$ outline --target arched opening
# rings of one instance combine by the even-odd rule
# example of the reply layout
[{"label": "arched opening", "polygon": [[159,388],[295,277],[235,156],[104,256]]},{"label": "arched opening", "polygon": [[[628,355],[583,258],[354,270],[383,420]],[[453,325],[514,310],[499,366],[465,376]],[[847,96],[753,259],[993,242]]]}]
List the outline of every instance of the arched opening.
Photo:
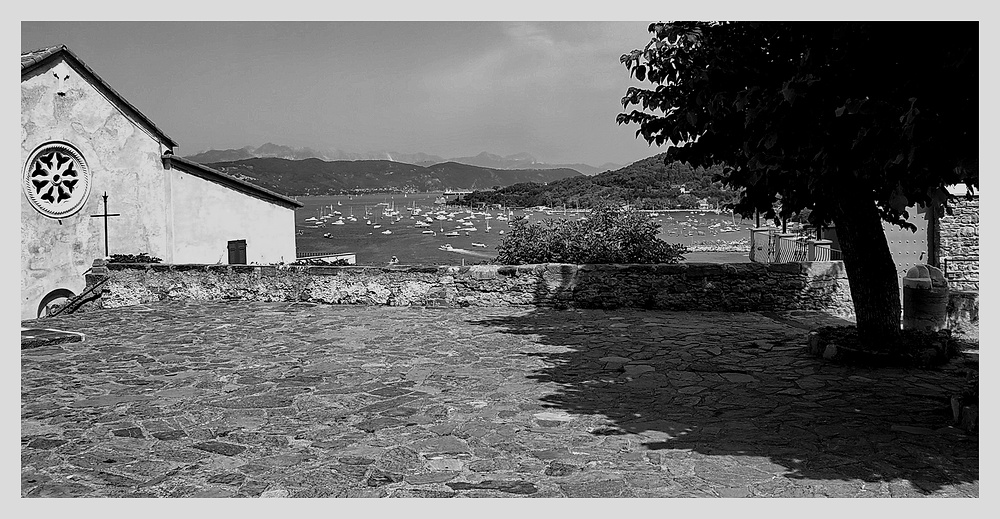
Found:
[{"label": "arched opening", "polygon": [[64,288],[60,288],[51,292],[42,299],[39,305],[37,314],[39,318],[50,315],[68,302],[68,301],[76,295],[71,291]]}]

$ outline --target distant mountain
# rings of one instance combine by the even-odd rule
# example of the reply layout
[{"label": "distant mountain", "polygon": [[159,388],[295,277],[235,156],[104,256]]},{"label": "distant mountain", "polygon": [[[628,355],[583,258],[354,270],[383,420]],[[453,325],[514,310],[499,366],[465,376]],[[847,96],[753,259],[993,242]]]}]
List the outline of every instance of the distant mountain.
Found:
[{"label": "distant mountain", "polygon": [[256,148],[249,146],[237,149],[217,150],[211,150],[184,157],[190,160],[204,164],[228,161],[234,161],[253,158],[282,158],[292,160],[303,160],[313,158],[329,161],[340,160],[385,160],[404,163],[429,165],[446,161],[441,157],[423,153],[405,154],[383,151],[376,151],[365,153],[349,153],[342,150],[318,150],[311,148],[297,148],[270,143],[266,143]]},{"label": "distant mountain", "polygon": [[708,169],[694,168],[687,164],[678,162],[665,162],[666,154],[662,153],[614,170],[609,170],[593,176],[578,176],[552,181],[546,184],[536,183],[522,183],[495,190],[476,191],[463,197],[464,202],[471,205],[486,204],[498,204],[515,207],[528,207],[535,206],[591,208],[607,202],[630,205],[645,209],[682,208],[697,208],[703,199],[713,206],[733,201],[737,194],[714,180],[715,176],[723,173],[720,165]]},{"label": "distant mountain", "polygon": [[365,153],[351,153],[340,150],[318,150],[310,148],[296,148],[270,143],[266,143],[258,147],[249,146],[237,149],[217,150],[210,150],[184,157],[190,160],[204,164],[258,158],[282,158],[292,160],[302,160],[313,158],[329,161],[372,160],[383,160],[404,163],[426,167],[446,162],[453,162],[492,169],[511,170],[531,170],[572,169],[586,175],[592,175],[605,171],[620,169],[622,165],[607,163],[597,168],[583,163],[565,164],[547,164],[526,153],[520,153],[504,156],[483,152],[476,156],[445,159],[439,156],[420,152],[407,154],[387,151],[373,151]]},{"label": "distant mountain", "polygon": [[428,167],[386,160],[346,160],[326,161],[314,158],[295,160],[271,157],[205,163],[210,167],[232,176],[286,195],[310,195],[334,193],[344,190],[376,190],[387,189],[412,191],[479,190],[528,182],[543,183],[582,175],[577,171],[568,168],[550,169],[501,170],[451,162],[438,163]]},{"label": "distant mountain", "polygon": [[560,169],[567,168],[576,170],[585,175],[593,175],[605,171],[619,169],[621,165],[606,163],[599,168],[580,163],[566,164],[549,164],[539,161],[531,155],[526,153],[521,153],[505,156],[496,155],[484,151],[475,156],[453,158],[448,161],[459,163],[495,169]]}]

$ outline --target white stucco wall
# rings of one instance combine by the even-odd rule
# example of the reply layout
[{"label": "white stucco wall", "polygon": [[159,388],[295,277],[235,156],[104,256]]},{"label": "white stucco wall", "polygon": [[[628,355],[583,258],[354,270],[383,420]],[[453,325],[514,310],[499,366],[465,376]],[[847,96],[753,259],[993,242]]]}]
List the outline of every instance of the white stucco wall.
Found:
[{"label": "white stucco wall", "polygon": [[21,175],[26,162],[39,145],[53,141],[64,141],[79,150],[92,173],[91,192],[77,213],[56,220],[37,211],[21,190],[21,319],[35,319],[41,300],[60,288],[79,295],[85,287],[85,273],[95,258],[104,258],[104,219],[90,217],[104,212],[101,195],[108,192],[108,212],[121,214],[108,220],[109,254],[148,254],[169,263],[228,263],[227,241],[243,239],[247,241],[247,262],[261,264],[295,261],[294,210],[176,169],[166,169],[161,156],[170,148],[122,111],[67,60],[60,58],[21,77],[21,157],[17,175]]},{"label": "white stucco wall", "polygon": [[173,263],[228,263],[228,241],[246,239],[246,259],[248,264],[290,263],[295,261],[295,245],[294,210],[265,201],[177,169],[173,168],[167,171],[172,209]]},{"label": "white stucco wall", "polygon": [[[146,253],[171,261],[166,236],[166,203],[163,168],[160,158],[164,148],[159,141],[130,120],[65,60],[57,60],[21,78],[21,154],[18,175],[34,149],[45,142],[57,140],[68,142],[80,150],[92,173],[92,188],[83,208],[74,215],[58,220],[41,215],[21,192],[21,319],[35,318],[39,303],[45,295],[61,287],[78,294],[84,287],[84,272],[91,266],[93,259],[105,256],[103,219],[89,216],[103,212],[102,193],[109,194],[109,212],[122,214],[109,220],[110,253]],[[56,95],[59,88],[65,95]]]}]

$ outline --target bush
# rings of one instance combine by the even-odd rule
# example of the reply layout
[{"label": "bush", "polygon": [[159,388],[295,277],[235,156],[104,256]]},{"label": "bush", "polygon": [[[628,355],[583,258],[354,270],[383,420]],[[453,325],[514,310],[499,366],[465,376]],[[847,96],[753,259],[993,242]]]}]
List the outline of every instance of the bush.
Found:
[{"label": "bush", "polygon": [[688,250],[683,245],[667,243],[657,237],[660,225],[641,212],[613,207],[605,206],[594,209],[586,219],[575,220],[559,219],[547,220],[541,223],[529,223],[524,218],[512,221],[510,230],[504,237],[498,247],[497,263],[511,265],[545,263],[596,264],[659,263],[677,263]]},{"label": "bush", "polygon": [[110,256],[109,263],[158,263],[162,262],[162,259],[149,256],[148,253],[143,252],[136,255],[128,254],[114,254]]}]

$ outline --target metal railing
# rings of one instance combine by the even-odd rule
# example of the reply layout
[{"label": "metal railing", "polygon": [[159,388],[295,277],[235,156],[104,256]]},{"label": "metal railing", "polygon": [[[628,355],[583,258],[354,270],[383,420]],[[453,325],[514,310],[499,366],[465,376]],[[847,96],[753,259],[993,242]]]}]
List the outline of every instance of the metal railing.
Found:
[{"label": "metal railing", "polygon": [[105,277],[96,283],[87,287],[81,294],[71,298],[64,304],[55,309],[51,314],[47,314],[46,317],[54,317],[63,313],[72,314],[84,304],[93,300],[101,296],[101,292],[96,291],[107,282],[109,278]]},{"label": "metal railing", "polygon": [[766,263],[781,263],[815,261],[836,261],[841,260],[841,254],[839,250],[830,248],[830,240],[815,240],[800,236],[779,233],[774,229],[756,229],[751,232],[749,258],[751,262]]},{"label": "metal railing", "polygon": [[777,235],[771,235],[770,245],[772,262],[776,263],[803,262],[808,260],[808,245],[805,239],[800,237],[793,238]]},{"label": "metal railing", "polygon": [[354,255],[354,252],[296,252],[296,259],[312,259],[330,257],[347,256]]}]

